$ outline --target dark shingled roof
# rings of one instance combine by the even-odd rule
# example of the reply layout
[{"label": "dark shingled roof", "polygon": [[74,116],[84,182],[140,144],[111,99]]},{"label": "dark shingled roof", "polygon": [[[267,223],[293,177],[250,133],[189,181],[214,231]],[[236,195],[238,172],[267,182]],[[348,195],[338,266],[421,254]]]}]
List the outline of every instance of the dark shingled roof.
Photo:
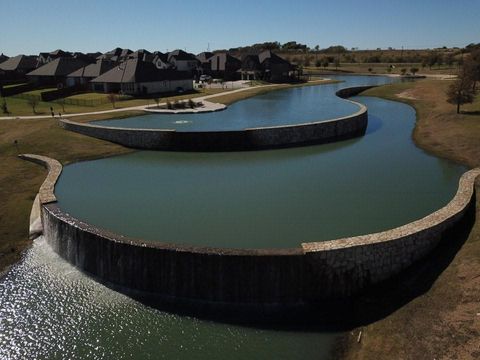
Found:
[{"label": "dark shingled roof", "polygon": [[88,65],[77,70],[69,74],[68,77],[76,77],[95,78],[110,70],[115,66],[114,62],[106,60],[98,60],[96,63]]},{"label": "dark shingled roof", "polygon": [[206,63],[214,54],[211,52],[203,52],[199,54],[195,57],[202,63]]},{"label": "dark shingled roof", "polygon": [[34,69],[36,66],[37,61],[37,57],[35,56],[18,55],[7,60],[0,64],[0,70],[9,71],[18,71],[16,70],[28,71]]},{"label": "dark shingled roof", "polygon": [[242,64],[241,60],[235,57],[234,57],[227,53],[218,53],[214,55],[209,59],[209,60],[211,64],[211,70],[216,71],[225,71],[226,69],[226,64],[228,63],[230,67],[231,68],[235,67],[240,68]]},{"label": "dark shingled roof", "polygon": [[72,58],[58,58],[50,62],[27,74],[27,76],[65,76],[82,67],[87,64],[83,61],[78,59]]},{"label": "dark shingled roof", "polygon": [[60,49],[58,49],[48,53],[53,57],[71,57],[72,55],[73,54],[64,51]]},{"label": "dark shingled roof", "polygon": [[0,64],[5,61],[9,59],[10,58],[2,53],[0,55]]},{"label": "dark shingled roof", "polygon": [[165,69],[158,69],[152,62],[145,62],[138,59],[130,59],[92,80],[92,82],[101,83],[131,83],[160,81],[169,80],[192,79],[192,75],[188,72]]},{"label": "dark shingled roof", "polygon": [[259,62],[262,64],[266,63],[264,62],[268,62],[271,64],[278,64],[291,65],[288,61],[275,54],[269,50],[267,50],[258,54]]},{"label": "dark shingled roof", "polygon": [[177,60],[197,60],[195,56],[195,55],[188,53],[182,50],[174,50],[176,51],[169,52],[168,55],[168,60],[169,60],[173,57]]},{"label": "dark shingled roof", "polygon": [[242,69],[245,70],[251,70],[249,71],[257,70],[261,70],[262,68],[260,64],[260,63],[258,55],[253,55],[249,54],[251,55],[245,55],[242,59]]}]

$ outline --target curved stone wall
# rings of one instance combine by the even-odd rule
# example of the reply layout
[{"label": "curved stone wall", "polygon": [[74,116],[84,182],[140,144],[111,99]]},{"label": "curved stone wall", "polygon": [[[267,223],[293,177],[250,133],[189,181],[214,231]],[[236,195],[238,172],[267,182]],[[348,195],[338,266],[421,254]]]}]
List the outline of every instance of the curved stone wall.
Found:
[{"label": "curved stone wall", "polygon": [[[148,242],[115,234],[85,223],[65,213],[53,202],[48,201],[53,193],[53,187],[47,186],[51,193],[42,198],[48,202],[42,202],[42,220],[46,239],[57,253],[72,264],[106,282],[118,287],[154,294],[164,302],[179,305],[205,304],[213,307],[258,308],[263,310],[280,307],[297,307],[327,299],[345,298],[358,292],[367,286],[384,280],[406,268],[423,257],[437,245],[447,231],[460,221],[471,207],[475,199],[474,184],[476,178],[480,176],[480,167],[465,173],[461,178],[457,194],[445,207],[417,221],[385,232],[323,242],[303,244],[297,248],[287,249],[233,249],[186,246],[156,242]],[[35,157],[35,161],[45,161],[52,170],[57,168],[55,161],[47,158]],[[50,183],[55,183],[58,172],[49,175]]]},{"label": "curved stone wall", "polygon": [[[60,120],[61,126],[67,130],[116,143],[132,148],[154,150],[187,151],[230,151],[253,150],[300,146],[304,145],[325,143],[348,139],[364,135],[368,124],[368,118],[367,109],[364,105],[351,101],[360,107],[359,111],[351,115],[330,120],[300,124],[281,126],[249,128],[235,131],[216,131],[182,132],[171,129],[144,129],[109,127],[87,123],[80,123],[64,119]],[[344,98],[351,96],[374,86],[361,86],[350,88],[342,89],[337,92],[337,96]]]}]

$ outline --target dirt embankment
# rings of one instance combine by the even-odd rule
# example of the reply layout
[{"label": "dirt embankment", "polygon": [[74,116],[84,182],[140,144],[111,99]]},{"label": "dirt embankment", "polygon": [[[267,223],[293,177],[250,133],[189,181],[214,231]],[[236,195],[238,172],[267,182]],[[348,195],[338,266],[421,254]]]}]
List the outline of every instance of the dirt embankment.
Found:
[{"label": "dirt embankment", "polygon": [[[355,326],[345,335],[338,354],[340,358],[352,360],[369,359],[480,359],[480,197],[477,195],[477,211],[463,226],[448,234],[446,241],[425,260],[389,283],[373,290],[359,299],[354,320]],[[413,136],[417,145],[429,152],[472,167],[480,167],[480,101],[463,107],[465,114],[456,115],[454,106],[445,102],[445,91],[449,81],[426,80],[413,83],[398,84],[370,90],[364,94],[410,103],[417,111],[417,124]],[[477,194],[480,194],[480,182],[477,181]],[[360,343],[357,338],[362,331]]]}]

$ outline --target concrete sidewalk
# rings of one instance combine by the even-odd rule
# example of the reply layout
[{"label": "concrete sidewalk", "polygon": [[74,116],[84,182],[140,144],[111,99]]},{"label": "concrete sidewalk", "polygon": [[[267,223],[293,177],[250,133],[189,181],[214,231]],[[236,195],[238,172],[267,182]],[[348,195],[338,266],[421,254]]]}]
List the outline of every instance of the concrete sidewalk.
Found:
[{"label": "concrete sidewalk", "polygon": [[[127,111],[136,111],[134,110],[142,111],[149,107],[153,105],[142,105],[140,106],[135,106],[131,107],[119,108],[108,110],[89,112],[69,114],[63,114],[62,117],[67,118],[89,115],[96,115]],[[261,85],[252,87],[244,88],[237,89],[221,93],[203,96],[195,97],[191,99],[197,101],[201,101],[219,96],[236,93],[244,91],[251,89],[262,87],[270,87],[279,85],[277,84],[272,84],[270,85]],[[0,120],[13,120],[18,119],[22,120],[37,119],[52,119],[52,115],[38,115],[34,116],[14,116],[0,117]],[[158,104],[161,106],[166,106],[166,102]],[[53,118],[57,119],[60,117],[57,115]]]}]

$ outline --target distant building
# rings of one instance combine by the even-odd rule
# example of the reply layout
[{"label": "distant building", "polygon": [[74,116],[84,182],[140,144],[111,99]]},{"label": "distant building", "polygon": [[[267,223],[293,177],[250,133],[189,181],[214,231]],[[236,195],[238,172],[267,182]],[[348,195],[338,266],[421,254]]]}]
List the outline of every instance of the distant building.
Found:
[{"label": "distant building", "polygon": [[267,50],[262,52],[258,55],[261,66],[264,73],[264,80],[276,82],[277,81],[282,81],[290,79],[295,68],[291,63],[270,51],[271,50]]},{"label": "distant building", "polygon": [[217,78],[221,78],[225,80],[237,80],[239,77],[239,70],[242,66],[241,60],[226,53],[218,53],[209,58],[210,72],[212,76]]},{"label": "distant building", "polygon": [[69,57],[60,57],[26,74],[26,76],[34,82],[39,84],[43,84],[54,85],[60,88],[66,85],[66,77],[74,71],[86,65],[84,61],[75,58]]},{"label": "distant building", "polygon": [[245,56],[242,60],[242,65],[240,71],[242,80],[262,80],[276,82],[292,80],[295,76],[296,67],[286,60],[268,50],[256,54],[250,54]]},{"label": "distant building", "polygon": [[209,59],[214,55],[212,52],[202,52],[196,56],[196,60],[197,59],[199,63],[199,67],[202,73],[210,75],[211,71]]},{"label": "distant building", "polygon": [[152,53],[153,57],[152,62],[158,69],[173,69],[174,67],[175,66],[168,62],[168,54],[165,54],[159,51],[156,51]]},{"label": "distant building", "polygon": [[104,54],[97,57],[97,60],[108,60],[113,61],[119,63],[127,60],[129,55],[133,53],[133,51],[129,49],[127,49],[117,48],[119,47],[107,52]]},{"label": "distant building", "polygon": [[26,80],[25,74],[36,68],[37,60],[36,56],[19,55],[7,59],[0,64],[0,73],[2,81],[7,80]]},{"label": "distant building", "polygon": [[60,49],[58,49],[48,53],[46,52],[42,52],[38,55],[37,60],[38,58],[37,64],[37,68],[42,66],[58,58],[68,58],[72,57],[72,53],[66,52]]},{"label": "distant building", "polygon": [[146,61],[151,62],[153,61],[154,55],[150,52],[144,49],[140,49],[128,55],[128,59],[138,59],[142,61]]},{"label": "distant building", "polygon": [[180,71],[169,69],[158,69],[156,65],[151,62],[145,62],[138,59],[129,59],[91,81],[96,91],[102,91],[106,93],[115,93],[120,92],[124,94],[139,95],[145,95],[165,92],[186,91],[193,89],[193,78],[191,73],[187,71]]},{"label": "distant building", "polygon": [[182,50],[176,50],[168,53],[167,61],[171,63],[177,70],[182,71],[188,71],[194,74],[197,70],[200,64],[195,55],[188,53]]},{"label": "distant building", "polygon": [[114,61],[106,60],[97,60],[96,63],[92,64],[82,67],[67,75],[67,86],[86,85],[92,80],[112,69],[115,65]]},{"label": "distant building", "polygon": [[0,64],[5,61],[9,59],[10,58],[2,53],[0,55]]},{"label": "distant building", "polygon": [[15,72],[20,74],[24,74],[31,71],[31,70],[35,69],[37,60],[36,56],[18,55],[19,56],[12,57],[8,59],[0,64],[0,70],[7,72]]}]

